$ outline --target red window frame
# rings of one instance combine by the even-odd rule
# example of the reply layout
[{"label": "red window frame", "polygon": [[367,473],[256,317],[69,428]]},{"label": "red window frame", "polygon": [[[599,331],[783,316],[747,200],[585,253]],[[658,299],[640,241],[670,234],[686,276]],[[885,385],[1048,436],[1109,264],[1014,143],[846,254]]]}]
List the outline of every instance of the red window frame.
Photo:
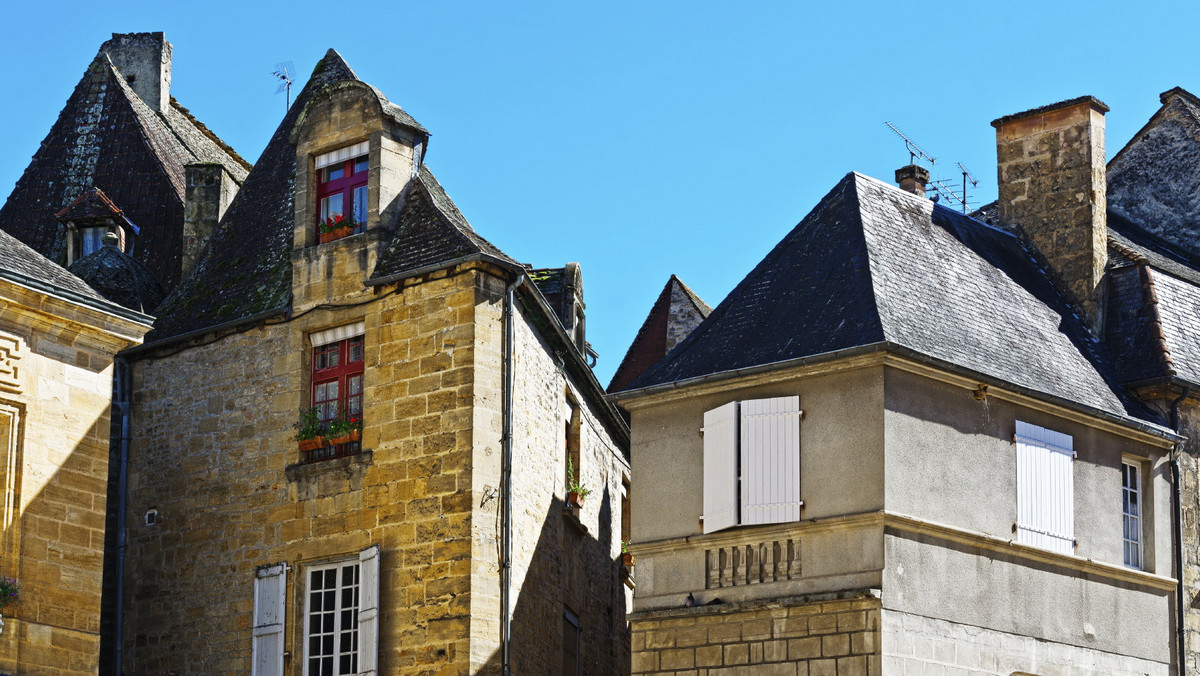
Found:
[{"label": "red window frame", "polygon": [[[318,170],[316,224],[317,228],[330,217],[347,214],[347,204],[354,221],[355,233],[364,232],[367,210],[367,190],[369,163],[367,154],[329,165]],[[328,198],[340,196],[341,201],[337,209],[326,206]]]},{"label": "red window frame", "polygon": [[[310,401],[312,406],[317,407],[319,420],[326,425],[342,412],[363,422],[363,405],[364,343],[363,336],[359,335],[313,348],[312,357]],[[355,442],[322,447],[307,453],[306,461],[311,462],[361,453],[361,442]]]}]

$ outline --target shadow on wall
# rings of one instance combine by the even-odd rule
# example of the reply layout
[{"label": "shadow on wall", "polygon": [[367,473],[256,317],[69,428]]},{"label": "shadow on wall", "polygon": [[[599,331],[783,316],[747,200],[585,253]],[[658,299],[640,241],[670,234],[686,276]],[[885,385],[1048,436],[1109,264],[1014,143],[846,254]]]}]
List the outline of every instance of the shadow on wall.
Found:
[{"label": "shadow on wall", "polygon": [[[564,502],[555,497],[542,521],[542,527],[529,569],[519,592],[514,589],[515,600],[511,628],[510,660],[512,674],[579,674],[583,676],[608,676],[630,674],[630,634],[626,620],[625,587],[620,577],[621,560],[612,554],[616,547],[612,530],[613,508],[611,492],[606,484],[599,506],[599,532],[586,531]],[[574,654],[578,668],[572,672],[565,666],[570,659],[573,625],[571,617],[577,620],[578,642]],[[497,652],[478,674],[502,674],[501,655]]]},{"label": "shadow on wall", "polygon": [[0,575],[17,578],[21,586],[20,600],[3,611],[7,624],[0,640],[0,673],[35,673],[94,669],[99,649],[99,630],[108,453],[108,423],[101,417],[94,418],[70,451],[55,446],[54,439],[69,445],[71,429],[47,429],[54,414],[28,410],[21,408],[22,417],[14,431],[17,443],[3,443],[7,434],[0,434],[0,498],[0,505],[11,506],[0,523],[0,542],[3,546]]}]

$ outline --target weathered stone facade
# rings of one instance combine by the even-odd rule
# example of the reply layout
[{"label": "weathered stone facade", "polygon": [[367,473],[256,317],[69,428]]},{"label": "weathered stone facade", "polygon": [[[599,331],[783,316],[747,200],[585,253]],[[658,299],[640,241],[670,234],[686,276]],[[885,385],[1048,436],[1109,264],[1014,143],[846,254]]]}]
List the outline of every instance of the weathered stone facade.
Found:
[{"label": "weathered stone facade", "polygon": [[877,597],[831,594],[779,599],[743,605],[732,612],[718,605],[634,613],[631,617],[634,674],[686,674],[700,676],[864,676],[880,674],[880,605]]},{"label": "weathered stone facade", "polygon": [[[108,444],[114,353],[138,342],[149,327],[149,318],[104,310],[105,302],[97,296],[86,305],[8,282],[0,269],[0,576],[16,578],[22,587],[20,601],[3,609],[3,631],[0,635],[0,672],[34,676],[95,675],[99,658],[102,567],[104,552],[106,483],[108,478]],[[13,250],[0,246],[0,255],[13,256]]]},{"label": "weathered stone facade", "polygon": [[[286,138],[294,144],[296,179],[271,189],[291,194],[294,217],[284,224],[291,286],[289,310],[236,329],[145,348],[133,361],[134,433],[130,462],[126,606],[123,666],[126,672],[244,674],[264,664],[255,656],[256,574],[280,562],[288,570],[282,593],[282,674],[303,674],[309,643],[309,571],[324,564],[354,560],[363,551],[378,545],[378,674],[490,674],[502,671],[503,504],[511,499],[511,673],[549,673],[561,669],[565,652],[573,651],[583,674],[626,673],[629,661],[625,587],[619,577],[621,498],[629,477],[621,422],[609,407],[571,339],[524,272],[501,259],[434,259],[415,274],[376,275],[406,227],[443,227],[452,204],[420,177],[424,132],[362,81],[342,79],[306,100]],[[297,413],[312,404],[314,334],[360,325],[364,348],[361,452],[329,460],[305,461],[294,438]],[[366,217],[359,233],[326,243],[317,242],[316,157],[349,146],[369,158]],[[566,506],[566,452],[574,447],[578,480],[593,492],[580,509]],[[511,492],[504,479],[506,403],[512,409]],[[506,338],[508,288],[515,280],[525,282],[512,301],[513,339]],[[564,616],[577,622],[577,646],[563,628]],[[512,365],[511,402],[505,402],[505,368]],[[199,272],[213,265],[237,268],[233,261],[199,261]],[[254,173],[238,200],[254,199]],[[436,231],[417,244],[436,244]],[[409,218],[402,209],[428,209]]]}]

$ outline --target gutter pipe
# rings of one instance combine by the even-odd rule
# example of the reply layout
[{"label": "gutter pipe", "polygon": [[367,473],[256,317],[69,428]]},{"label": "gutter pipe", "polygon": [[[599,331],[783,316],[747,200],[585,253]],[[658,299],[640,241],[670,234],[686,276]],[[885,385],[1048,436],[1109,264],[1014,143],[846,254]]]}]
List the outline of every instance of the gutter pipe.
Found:
[{"label": "gutter pipe", "polygon": [[[1181,467],[1179,456],[1183,451],[1183,441],[1176,443],[1176,448],[1172,458],[1172,496],[1175,506],[1173,517],[1174,522],[1173,543],[1178,584],[1177,595],[1177,644],[1179,665],[1178,670],[1179,676],[1187,676],[1185,612],[1186,594],[1184,575],[1183,532],[1183,512],[1181,482]],[[1170,416],[1172,429],[1178,434],[1180,429],[1179,406],[1190,393],[1190,386],[1184,386],[1182,393],[1171,402]]]},{"label": "gutter pipe", "polygon": [[114,653],[113,671],[118,676],[123,673],[123,631],[125,564],[127,541],[127,532],[128,464],[130,433],[130,397],[131,375],[129,362],[123,357],[118,356],[115,360],[114,370],[116,395],[115,407],[120,418],[118,446],[119,452],[117,519],[116,601],[115,608]]},{"label": "gutter pipe", "polygon": [[504,327],[504,338],[502,452],[502,548],[500,600],[501,606],[501,647],[503,676],[510,676],[511,610],[512,544],[512,479],[513,375],[515,290],[523,283],[524,275],[520,274],[505,288]]}]

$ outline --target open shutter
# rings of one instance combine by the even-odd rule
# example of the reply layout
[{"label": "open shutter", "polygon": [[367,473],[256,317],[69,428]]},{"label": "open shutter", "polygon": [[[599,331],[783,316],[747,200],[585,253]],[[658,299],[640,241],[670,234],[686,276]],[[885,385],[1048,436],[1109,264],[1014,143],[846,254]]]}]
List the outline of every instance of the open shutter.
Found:
[{"label": "open shutter", "polygon": [[1073,517],[1073,441],[1070,436],[1017,420],[1016,448],[1017,452],[1018,542],[1066,554],[1073,554],[1074,542]]},{"label": "open shutter", "polygon": [[379,564],[380,550],[378,545],[374,545],[360,552],[360,601],[358,617],[359,625],[359,676],[372,676],[377,673],[378,651]]},{"label": "open shutter", "polygon": [[741,521],[742,525],[792,522],[800,520],[800,412],[798,396],[742,401],[740,417]]},{"label": "open shutter", "polygon": [[252,676],[284,676],[284,629],[287,565],[282,563],[260,567],[257,571],[254,583],[254,596],[252,654]]},{"label": "open shutter", "polygon": [[738,417],[738,401],[730,403],[704,413],[703,442],[703,474],[704,478],[703,495],[703,533],[709,533],[738,525],[737,461]]}]

